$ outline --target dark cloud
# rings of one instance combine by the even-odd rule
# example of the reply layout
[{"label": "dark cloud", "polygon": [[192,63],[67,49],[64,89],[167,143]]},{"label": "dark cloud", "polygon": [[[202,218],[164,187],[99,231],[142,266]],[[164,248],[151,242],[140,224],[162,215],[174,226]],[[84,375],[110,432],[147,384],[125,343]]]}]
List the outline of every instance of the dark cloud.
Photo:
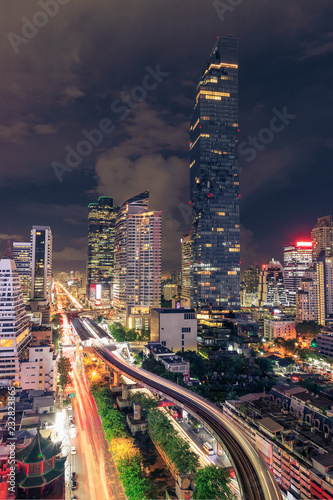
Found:
[{"label": "dark cloud", "polygon": [[[2,0],[0,59],[1,77],[0,163],[2,234],[6,235],[9,219],[17,239],[27,240],[31,224],[50,224],[55,237],[55,265],[57,269],[85,268],[85,257],[87,204],[102,194],[113,196],[118,204],[142,189],[149,188],[151,193],[151,208],[163,211],[163,263],[165,271],[179,265],[180,255],[179,238],[189,228],[187,207],[189,191],[188,150],[188,127],[198,78],[217,36],[232,33],[239,38],[240,56],[240,143],[269,126],[274,108],[280,110],[285,106],[296,118],[248,163],[246,155],[240,155],[241,177],[242,261],[248,263],[281,257],[282,244],[295,236],[308,234],[317,217],[331,211],[332,187],[332,96],[331,92],[333,36],[330,20],[331,0],[244,1],[221,19],[211,3],[204,0],[139,0],[118,1],[112,0],[70,0],[59,6],[58,12],[24,42],[15,46],[11,33],[21,36],[26,23],[37,19],[43,1]],[[113,121],[116,130],[104,137],[80,163],[59,182],[51,165],[54,160],[64,164],[68,147],[75,149],[84,138],[82,131],[96,128],[105,117]],[[111,108],[112,103],[142,84],[148,66],[154,69],[157,65],[169,75],[134,108],[123,121]]]}]

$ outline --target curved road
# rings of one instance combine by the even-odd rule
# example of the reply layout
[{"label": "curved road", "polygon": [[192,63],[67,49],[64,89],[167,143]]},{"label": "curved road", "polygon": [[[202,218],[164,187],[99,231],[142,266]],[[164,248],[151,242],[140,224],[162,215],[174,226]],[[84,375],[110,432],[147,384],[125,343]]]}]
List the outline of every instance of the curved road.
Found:
[{"label": "curved road", "polygon": [[130,366],[124,361],[109,352],[97,339],[95,345],[96,353],[107,362],[137,380],[143,382],[153,388],[173,398],[199,416],[214,430],[227,448],[234,463],[241,486],[242,495],[245,500],[282,500],[282,495],[273,475],[262,457],[254,448],[241,429],[237,427],[224,416],[220,409],[205,399],[190,391],[150,372]]}]

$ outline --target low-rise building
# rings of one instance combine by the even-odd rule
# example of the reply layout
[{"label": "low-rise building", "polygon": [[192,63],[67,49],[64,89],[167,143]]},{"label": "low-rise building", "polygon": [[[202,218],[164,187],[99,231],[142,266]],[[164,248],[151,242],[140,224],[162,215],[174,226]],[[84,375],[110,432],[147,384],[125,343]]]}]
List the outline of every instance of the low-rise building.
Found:
[{"label": "low-rise building", "polygon": [[296,324],[295,319],[287,317],[281,314],[276,314],[276,315],[264,319],[264,337],[269,340],[273,340],[279,337],[285,339],[292,339],[296,338]]},{"label": "low-rise building", "polygon": [[331,357],[333,358],[333,333],[329,334],[318,334],[316,338],[316,349],[322,354],[326,356]]},{"label": "low-rise building", "polygon": [[333,425],[330,418],[331,410],[325,410],[325,416],[321,407],[330,408],[333,402],[322,396],[313,396],[302,387],[275,386],[269,395],[264,395],[258,399],[248,397],[247,400],[226,401],[223,410],[226,415],[237,423],[246,433],[273,472],[283,494],[288,500],[333,498],[332,458],[333,448],[331,434]]},{"label": "low-rise building", "polygon": [[21,366],[21,386],[23,390],[27,390],[31,389],[47,391],[55,391],[55,385],[56,358],[53,350],[48,344],[40,344],[42,345],[29,347],[29,361],[22,361]]},{"label": "low-rise building", "polygon": [[158,342],[174,351],[197,350],[197,319],[194,309],[186,308],[153,308],[151,311],[151,341]]},{"label": "low-rise building", "polygon": [[32,346],[37,346],[41,344],[51,344],[52,342],[52,327],[44,326],[40,326],[34,325],[31,330]]}]

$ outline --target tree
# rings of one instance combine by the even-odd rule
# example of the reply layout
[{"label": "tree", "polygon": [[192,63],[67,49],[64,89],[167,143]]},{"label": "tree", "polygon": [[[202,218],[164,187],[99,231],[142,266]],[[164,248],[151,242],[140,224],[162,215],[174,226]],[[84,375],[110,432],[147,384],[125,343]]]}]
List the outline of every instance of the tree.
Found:
[{"label": "tree", "polygon": [[316,335],[321,332],[321,326],[319,325],[314,321],[303,321],[301,322],[296,324],[296,332],[300,335],[305,335],[309,334]]},{"label": "tree", "polygon": [[229,486],[230,478],[230,473],[229,469],[219,468],[214,465],[210,465],[198,470],[195,481],[194,499],[219,500],[234,500],[235,498],[231,491]]},{"label": "tree", "polygon": [[5,406],[7,405],[8,401],[9,394],[7,389],[1,389],[0,392],[0,407]]},{"label": "tree", "polygon": [[269,359],[262,357],[258,358],[257,358],[254,360],[255,366],[256,364],[264,376],[265,375],[273,370],[273,363]]},{"label": "tree", "polygon": [[102,322],[104,318],[103,319],[103,315],[98,315],[97,319],[98,323],[101,323]]},{"label": "tree", "polygon": [[69,358],[65,357],[62,356],[59,360],[57,365],[58,369],[59,377],[59,384],[63,391],[67,385],[71,383],[71,379],[70,374],[72,371],[72,367]]}]

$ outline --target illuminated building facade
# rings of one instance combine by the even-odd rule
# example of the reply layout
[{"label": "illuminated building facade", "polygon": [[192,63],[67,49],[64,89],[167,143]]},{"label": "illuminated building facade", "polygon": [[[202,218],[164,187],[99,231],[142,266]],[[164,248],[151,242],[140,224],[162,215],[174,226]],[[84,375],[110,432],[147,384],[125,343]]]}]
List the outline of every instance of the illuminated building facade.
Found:
[{"label": "illuminated building facade", "polygon": [[313,243],[313,260],[317,259],[322,251],[325,251],[327,257],[333,256],[333,231],[332,218],[330,215],[324,217],[318,218],[315,226],[311,232],[311,236]]},{"label": "illuminated building facade", "polygon": [[258,292],[259,298],[259,307],[267,306],[269,307],[276,306],[288,306],[287,295],[284,280],[284,271],[282,266],[279,261],[272,260],[268,264],[264,264],[260,273]]},{"label": "illuminated building facade", "polygon": [[99,198],[97,203],[91,203],[88,207],[88,245],[87,268],[87,284],[88,298],[93,301],[98,301],[109,302],[111,299],[111,289],[113,280],[114,260],[114,246],[115,224],[118,208],[113,206],[113,198],[103,196]]},{"label": "illuminated building facade", "polygon": [[193,306],[203,306],[208,304],[234,310],[240,308],[240,231],[239,208],[239,170],[237,154],[238,126],[238,42],[234,37],[229,36],[219,38],[206,65],[197,88],[196,102],[193,111],[190,129],[190,173],[191,203],[193,207],[191,285],[191,301]]},{"label": "illuminated building facade", "polygon": [[20,381],[20,362],[24,357],[31,340],[29,321],[25,308],[22,295],[20,279],[13,259],[3,258],[0,262],[0,379],[13,379],[16,381]]},{"label": "illuminated building facade", "polygon": [[31,296],[31,242],[13,242],[13,247],[12,252],[15,263],[20,279],[22,288],[23,298],[25,304],[30,300]]},{"label": "illuminated building facade", "polygon": [[312,241],[300,241],[293,244],[289,244],[284,247],[284,279],[287,292],[287,297],[290,306],[296,306],[296,294],[299,288],[300,288],[301,278],[305,276],[305,271],[311,267],[312,263]]},{"label": "illuminated building facade", "polygon": [[317,284],[314,269],[312,268],[305,272],[304,277],[302,277],[300,281],[300,285],[299,289],[296,294],[296,322],[309,321],[313,321],[318,322],[317,297]]},{"label": "illuminated building facade", "polygon": [[33,226],[31,233],[31,299],[34,300],[51,302],[52,276],[52,249],[53,239],[51,230],[49,226]]},{"label": "illuminated building facade", "polygon": [[114,255],[115,259],[114,274],[114,310],[123,321],[134,307],[160,307],[161,285],[161,211],[149,211],[149,192],[147,191],[126,201],[120,208],[116,219],[115,232],[115,248]]},{"label": "illuminated building facade", "polygon": [[248,293],[252,294],[257,293],[258,289],[259,281],[260,270],[259,265],[255,264],[251,266],[250,267],[250,268],[245,270],[243,279],[245,292]]},{"label": "illuminated building facade", "polygon": [[182,237],[181,242],[181,296],[181,305],[189,307],[191,302],[191,241],[192,243],[191,236],[189,234]]}]

